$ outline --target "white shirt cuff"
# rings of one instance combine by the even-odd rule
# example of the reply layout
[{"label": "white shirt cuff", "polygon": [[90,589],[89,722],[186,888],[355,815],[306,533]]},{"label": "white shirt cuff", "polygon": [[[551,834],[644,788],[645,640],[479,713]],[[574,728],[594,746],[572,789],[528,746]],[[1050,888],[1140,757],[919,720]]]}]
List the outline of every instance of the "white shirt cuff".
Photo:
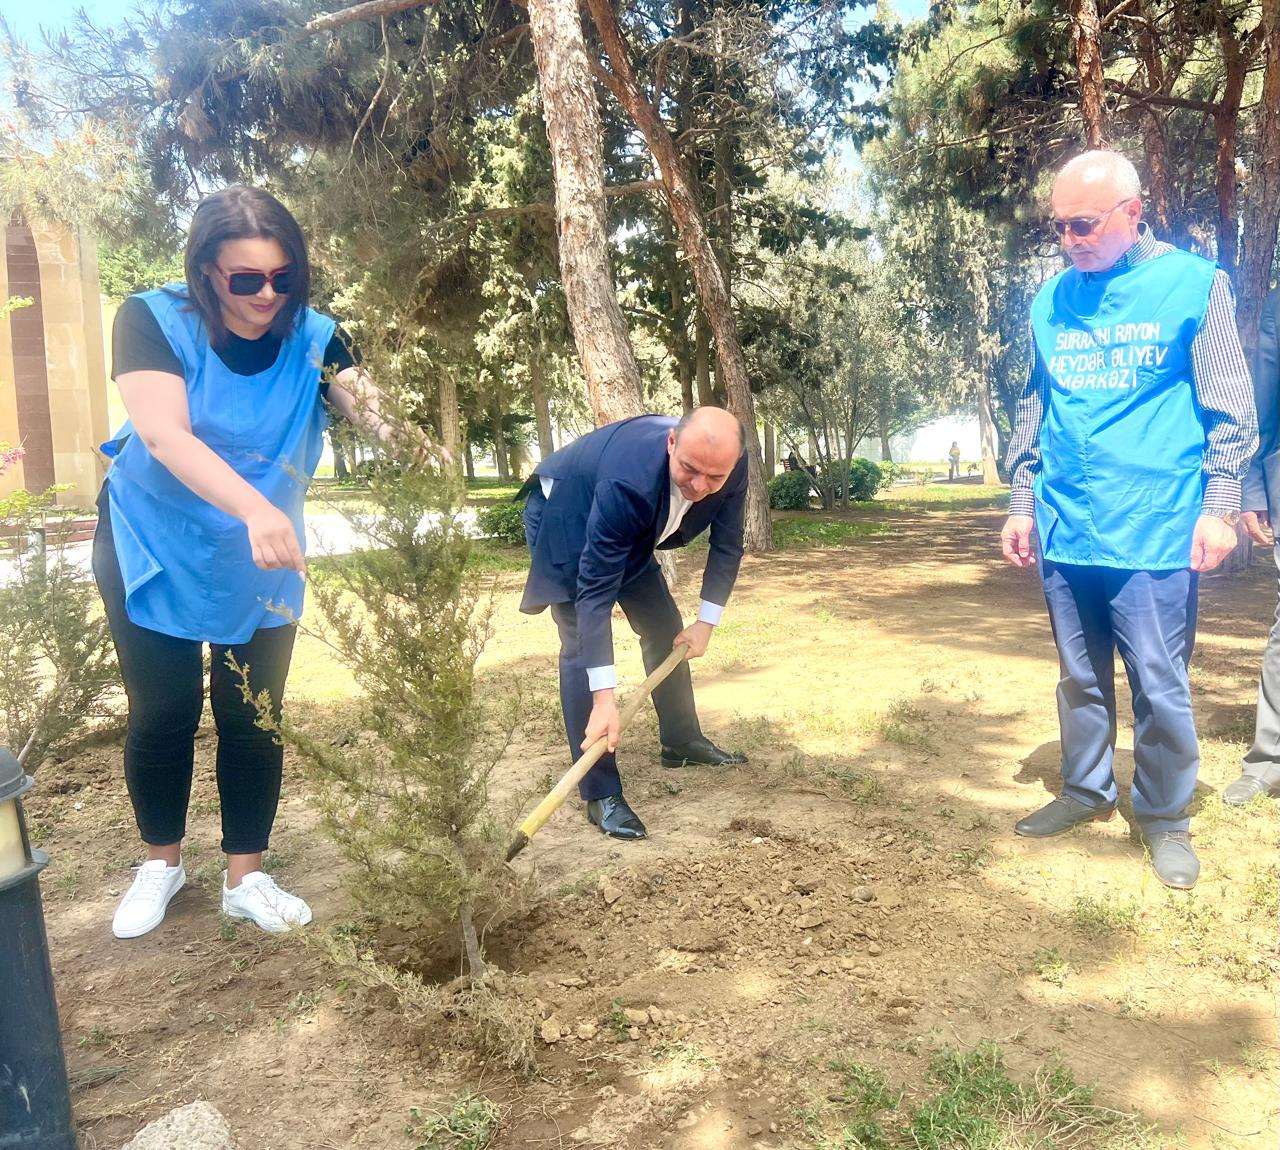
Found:
[{"label": "white shirt cuff", "polygon": [[588,668],[587,672],[590,691],[616,688],[617,684],[616,669],[614,665],[601,666],[603,667]]},{"label": "white shirt cuff", "polygon": [[698,615],[698,621],[707,623],[714,626],[719,624],[725,606],[702,600]]}]

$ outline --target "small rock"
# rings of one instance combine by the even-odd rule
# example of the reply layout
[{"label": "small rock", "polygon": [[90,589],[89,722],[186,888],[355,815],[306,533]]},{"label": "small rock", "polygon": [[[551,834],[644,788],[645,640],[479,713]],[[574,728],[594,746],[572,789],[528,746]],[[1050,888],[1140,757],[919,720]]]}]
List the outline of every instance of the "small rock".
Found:
[{"label": "small rock", "polygon": [[761,910],[761,905],[758,900],[748,895],[743,895],[740,899],[741,906],[746,910],[752,913],[757,913]]},{"label": "small rock", "polygon": [[571,1141],[578,1144],[584,1143],[590,1140],[591,1136],[590,1129],[584,1125],[573,1130],[569,1136]]},{"label": "small rock", "polygon": [[598,1027],[594,1022],[584,1021],[577,1026],[576,1031],[576,1035],[578,1039],[586,1041],[595,1037],[598,1031]]},{"label": "small rock", "polygon": [[875,893],[870,887],[858,887],[854,892],[853,897],[859,901],[869,903],[874,901],[876,897]]},{"label": "small rock", "polygon": [[126,1150],[234,1150],[235,1144],[230,1127],[220,1112],[207,1102],[200,1101],[175,1109],[144,1127],[126,1144]]},{"label": "small rock", "polygon": [[548,1044],[553,1044],[559,1041],[563,1036],[560,1024],[555,1018],[549,1018],[543,1022],[540,1031],[543,1041]]},{"label": "small rock", "polygon": [[817,911],[813,911],[798,918],[796,922],[797,927],[804,929],[811,929],[822,925],[824,921],[823,915]]},{"label": "small rock", "polygon": [[640,1037],[640,1031],[638,1026],[631,1026],[628,1031],[628,1038],[632,1041],[639,1041]]},{"label": "small rock", "polygon": [[623,894],[622,889],[607,880],[603,880],[600,885],[600,892],[604,901],[607,906],[613,906]]},{"label": "small rock", "polygon": [[628,1008],[624,1008],[623,1013],[625,1020],[633,1026],[640,1026],[647,1025],[650,1020],[648,1011],[644,1009]]},{"label": "small rock", "polygon": [[562,987],[574,989],[587,987],[588,983],[586,979],[576,976],[569,976],[559,980],[558,985]]},{"label": "small rock", "polygon": [[883,953],[883,949],[877,942],[872,942],[868,945],[867,953],[873,957],[881,955]]},{"label": "small rock", "polygon": [[842,957],[839,961],[841,969],[848,971],[855,970],[856,964],[853,959],[846,957]]},{"label": "small rock", "polygon": [[662,1025],[665,1021],[665,1016],[662,1010],[656,1006],[651,1005],[648,1009],[648,1017],[650,1022],[656,1025]]},{"label": "small rock", "polygon": [[764,1128],[761,1124],[753,1122],[748,1124],[745,1129],[748,1136],[754,1138],[759,1136],[764,1132]]},{"label": "small rock", "polygon": [[265,1070],[262,1077],[272,1079],[282,1077],[284,1073],[283,1068],[276,1067]]},{"label": "small rock", "polygon": [[751,839],[752,845],[758,845],[763,843],[764,839],[760,836],[756,836]]}]

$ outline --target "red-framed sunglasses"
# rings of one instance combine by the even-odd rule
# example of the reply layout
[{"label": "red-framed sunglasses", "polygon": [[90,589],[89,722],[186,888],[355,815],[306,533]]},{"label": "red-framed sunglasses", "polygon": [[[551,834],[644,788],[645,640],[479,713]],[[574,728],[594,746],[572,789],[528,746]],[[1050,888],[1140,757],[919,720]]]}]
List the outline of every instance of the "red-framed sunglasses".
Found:
[{"label": "red-framed sunglasses", "polygon": [[278,295],[288,295],[294,286],[294,270],[290,268],[281,269],[269,274],[257,271],[226,272],[215,264],[216,269],[226,282],[231,295],[247,297],[257,295],[267,283],[271,284],[274,292]]}]

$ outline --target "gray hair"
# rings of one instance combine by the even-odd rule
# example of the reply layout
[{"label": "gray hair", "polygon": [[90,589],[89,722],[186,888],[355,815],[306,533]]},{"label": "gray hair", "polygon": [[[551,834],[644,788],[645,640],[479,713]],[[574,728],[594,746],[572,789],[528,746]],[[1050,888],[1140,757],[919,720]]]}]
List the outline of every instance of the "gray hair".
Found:
[{"label": "gray hair", "polygon": [[1090,150],[1074,157],[1065,163],[1056,175],[1059,180],[1066,176],[1079,177],[1084,184],[1098,183],[1105,180],[1113,184],[1119,194],[1127,198],[1139,198],[1141,194],[1141,181],[1133,164],[1122,154],[1109,150]]}]

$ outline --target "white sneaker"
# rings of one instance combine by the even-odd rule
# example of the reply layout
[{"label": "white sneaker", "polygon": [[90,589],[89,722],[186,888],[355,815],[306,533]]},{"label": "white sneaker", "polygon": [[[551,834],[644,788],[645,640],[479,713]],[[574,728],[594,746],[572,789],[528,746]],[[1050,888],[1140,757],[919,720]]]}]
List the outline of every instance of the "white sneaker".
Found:
[{"label": "white sneaker", "polygon": [[169,901],[185,885],[186,877],[184,868],[180,860],[177,866],[171,867],[162,859],[148,860],[136,869],[136,877],[121,901],[113,917],[112,930],[116,938],[126,939],[138,937],[151,931],[163,921]]},{"label": "white sneaker", "polygon": [[273,933],[281,933],[312,922],[312,911],[304,900],[279,888],[271,876],[261,871],[254,871],[245,876],[236,888],[230,890],[226,884],[226,871],[223,877],[222,912],[234,919],[251,921],[264,930]]}]

